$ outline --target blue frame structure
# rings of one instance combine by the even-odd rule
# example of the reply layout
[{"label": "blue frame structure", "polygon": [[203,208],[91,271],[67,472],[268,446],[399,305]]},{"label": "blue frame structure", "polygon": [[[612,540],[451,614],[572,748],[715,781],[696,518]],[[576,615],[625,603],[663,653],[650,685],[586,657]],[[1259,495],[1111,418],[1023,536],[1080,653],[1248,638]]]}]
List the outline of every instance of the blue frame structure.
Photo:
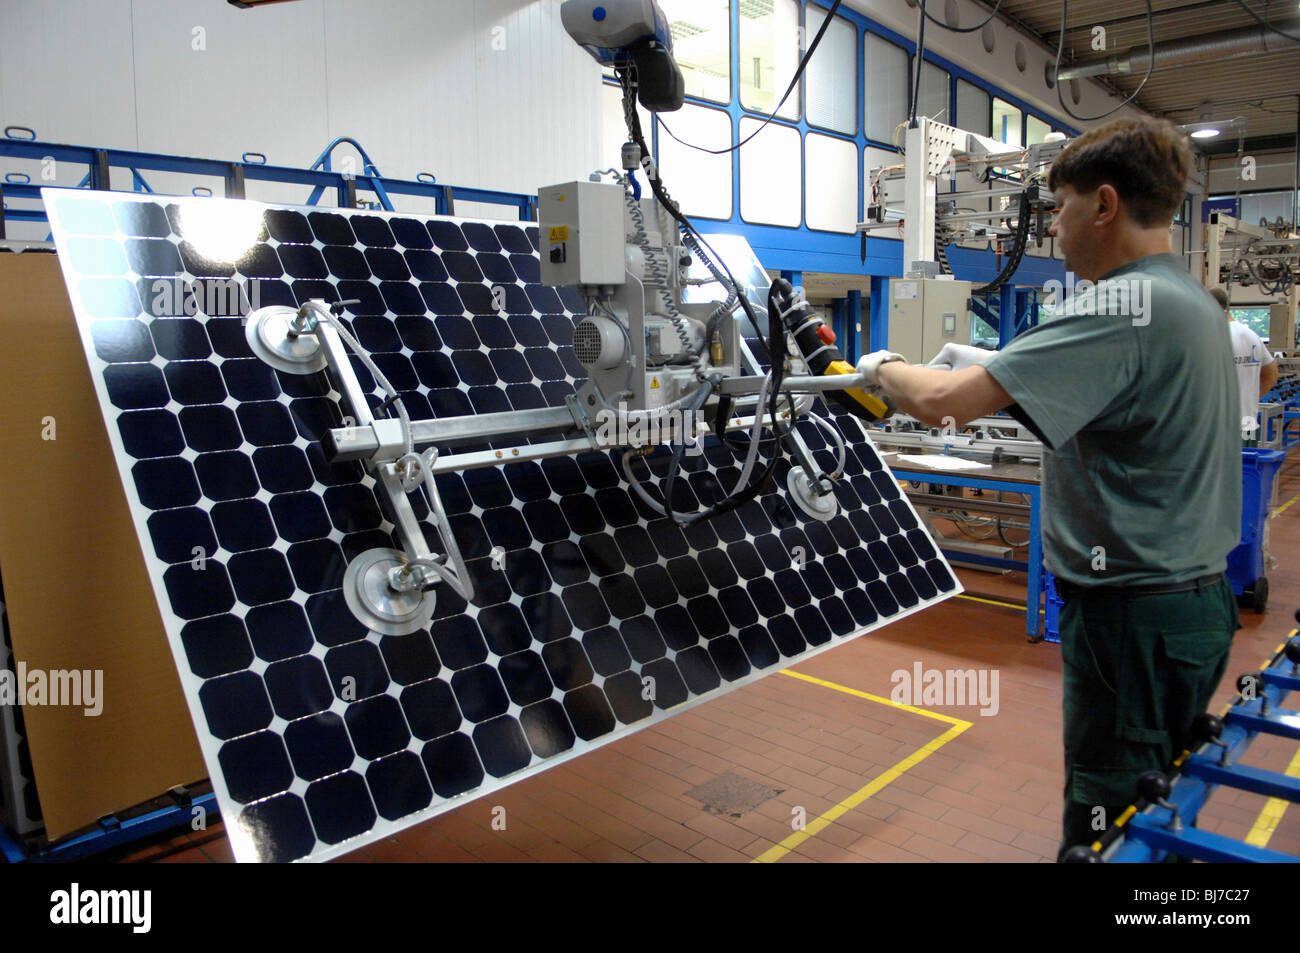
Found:
[{"label": "blue frame structure", "polygon": [[[1042,493],[1040,484],[978,477],[962,477],[935,471],[918,471],[890,468],[893,475],[899,479],[919,483],[1007,492],[1027,495],[1030,503],[1030,531],[1027,560],[1016,560],[955,551],[944,554],[967,562],[974,562],[998,568],[1023,570],[1027,575],[1026,633],[1031,642],[1040,641],[1040,617],[1043,613],[1044,579],[1041,538],[1041,511]],[[1049,641],[1060,641],[1053,633],[1049,633]],[[942,551],[940,540],[935,542]]]},{"label": "blue frame structure", "polygon": [[[1185,755],[1178,765],[1182,769],[1164,803],[1177,809],[1177,824],[1170,806],[1146,804],[1141,811],[1135,806],[1116,825],[1123,837],[1102,854],[1111,863],[1160,863],[1170,854],[1208,862],[1300,862],[1299,857],[1191,827],[1213,790],[1219,785],[1300,804],[1300,778],[1239,763],[1258,732],[1300,741],[1300,713],[1279,707],[1291,691],[1300,691],[1300,664],[1287,658],[1284,646],[1257,678],[1262,687],[1255,698],[1247,699],[1239,695],[1225,713],[1223,729],[1217,743],[1206,743],[1199,751]],[[1300,646],[1294,629],[1289,636],[1292,645]]]},{"label": "blue frame structure", "polygon": [[7,863],[31,862],[36,863],[77,861],[148,837],[190,825],[195,809],[201,810],[215,820],[219,817],[219,807],[214,793],[208,792],[191,800],[124,820],[111,816],[102,819],[89,831],[68,838],[46,848],[33,850],[14,840],[4,827],[0,825],[0,856]]},{"label": "blue frame structure", "polygon": [[[738,150],[731,152],[732,216],[725,220],[694,216],[702,231],[716,230],[743,235],[769,270],[863,274],[875,277],[902,277],[902,240],[867,237],[864,257],[860,236],[812,229],[806,225],[806,193],[801,181],[801,225],[795,228],[746,222],[740,212],[740,161]],[[910,59],[916,55],[916,43],[846,7],[836,15],[855,26],[857,33],[855,82],[859,100],[857,133],[849,135],[810,124],[807,120],[806,79],[800,84],[799,120],[774,118],[771,124],[799,130],[802,156],[806,162],[806,136],[811,133],[853,143],[858,149],[856,209],[862,210],[866,185],[862,172],[864,149],[871,148],[896,152],[892,144],[868,138],[862,120],[861,95],[863,80],[865,35],[871,33],[905,50]],[[944,58],[926,50],[924,60],[946,71],[949,76],[948,102],[955,105],[959,78],[995,97],[1014,105],[1022,114],[1021,138],[1023,142],[1030,115],[1067,134],[1076,135],[1075,129],[1033,109],[1025,101],[981,79]],[[687,103],[728,114],[734,142],[743,118],[762,120],[767,116],[740,104],[740,15],[736,4],[730,4],[730,101],[727,105],[688,94]],[[956,247],[948,254],[955,271],[973,281],[988,281],[996,276],[998,269],[993,252]],[[1064,264],[1057,259],[1026,257],[1012,280],[1040,286],[1050,279],[1064,279]],[[806,36],[814,33],[830,5],[829,0],[798,0]],[[870,342],[880,341],[883,324],[873,312]],[[656,123],[650,146],[658,159],[660,134]],[[1024,328],[1027,305],[1020,307],[1017,324]],[[874,282],[872,301],[876,299]]]},{"label": "blue frame structure", "polygon": [[[243,198],[246,181],[270,181],[307,186],[312,190],[306,204],[315,204],[331,191],[340,206],[357,206],[359,192],[372,194],[378,207],[393,210],[392,196],[406,195],[433,198],[437,214],[453,214],[455,199],[513,207],[522,221],[536,219],[536,196],[445,185],[423,172],[415,181],[384,178],[357,141],[344,137],[333,140],[308,170],[269,164],[260,153],[246,153],[235,162],[40,142],[27,127],[10,126],[0,140],[0,157],[41,160],[47,158],[88,167],[80,186],[108,190],[112,167],[130,169],[134,191],[153,192],[143,173],[153,171],[214,177],[224,182],[226,197]],[[801,224],[795,228],[746,222],[740,214],[740,155],[732,151],[732,216],[725,220],[697,216],[701,229],[743,235],[769,271],[803,271],[872,276],[871,315],[864,321],[859,296],[837,299],[837,329],[846,358],[887,344],[887,284],[876,279],[902,276],[902,241],[868,236],[864,245],[860,235],[824,231],[807,227],[805,186],[801,180]],[[893,145],[866,137],[863,106],[865,36],[872,34],[902,49],[912,62],[917,43],[847,7],[836,14],[856,30],[854,79],[858,103],[857,132],[848,135],[810,124],[807,119],[807,80],[799,85],[799,120],[772,119],[775,126],[798,130],[802,165],[806,160],[806,138],[810,133],[852,143],[858,153],[855,210],[862,210],[866,185],[862,168],[865,148],[895,151]],[[1013,94],[987,82],[941,56],[925,50],[924,60],[948,73],[948,100],[955,112],[959,79],[989,94],[990,107],[995,96],[1020,109],[1022,142],[1031,116],[1071,135],[1076,130],[1050,116],[1044,115]],[[739,4],[728,6],[730,45],[730,91],[727,105],[690,95],[686,102],[727,114],[733,136],[744,118],[762,120],[766,115],[741,105]],[[998,266],[993,252],[954,247],[948,257],[958,275],[984,282],[996,276]],[[1053,258],[1025,257],[1012,281],[1035,286],[1064,278],[1064,264]],[[1037,320],[1037,304],[1017,297],[1012,319],[1004,296],[997,326],[1002,344]],[[0,185],[0,196],[39,200],[39,186],[19,172]],[[333,170],[332,151],[344,141],[358,149],[363,168],[355,174]],[[816,29],[831,5],[830,0],[796,0],[804,30]],[[0,239],[4,221],[45,221],[42,210],[15,207],[0,214]],[[650,145],[658,157],[659,130],[655,123]],[[209,188],[200,187],[195,194],[212,194]]]},{"label": "blue frame structure", "polygon": [[[336,138],[309,169],[270,165],[257,153],[247,153],[237,162],[91,147],[39,141],[27,127],[10,126],[0,140],[0,157],[40,161],[48,159],[88,167],[78,187],[109,191],[113,167],[131,171],[134,192],[153,192],[141,172],[153,171],[219,178],[225,182],[225,197],[244,198],[246,181],[264,181],[307,186],[313,190],[304,204],[317,205],[328,189],[336,195],[339,207],[356,207],[360,192],[373,192],[377,205],[392,211],[391,195],[418,196],[435,200],[437,214],[453,214],[455,200],[502,205],[516,209],[520,220],[536,219],[537,196],[483,189],[459,188],[437,183],[431,176],[413,181],[382,177],[356,141],[346,137]],[[363,157],[363,170],[360,174],[332,171],[329,159],[333,149],[342,142],[354,144]],[[32,183],[24,173],[20,182],[12,172],[0,188],[0,197],[40,201],[41,184]],[[42,208],[5,208],[0,216],[0,239],[5,221],[47,222]],[[14,137],[15,130],[31,132],[32,136]],[[211,194],[211,190],[201,186],[194,194]]]}]

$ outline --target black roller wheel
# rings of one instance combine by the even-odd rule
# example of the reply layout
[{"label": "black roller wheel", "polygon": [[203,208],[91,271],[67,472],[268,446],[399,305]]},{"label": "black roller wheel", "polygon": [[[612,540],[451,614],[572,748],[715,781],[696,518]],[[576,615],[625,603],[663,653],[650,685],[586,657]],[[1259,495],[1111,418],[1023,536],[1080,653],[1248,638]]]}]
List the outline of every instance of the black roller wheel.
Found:
[{"label": "black roller wheel", "polygon": [[1259,577],[1252,586],[1247,588],[1243,595],[1248,598],[1248,605],[1258,614],[1264,613],[1267,604],[1269,591],[1268,581],[1266,577]]}]

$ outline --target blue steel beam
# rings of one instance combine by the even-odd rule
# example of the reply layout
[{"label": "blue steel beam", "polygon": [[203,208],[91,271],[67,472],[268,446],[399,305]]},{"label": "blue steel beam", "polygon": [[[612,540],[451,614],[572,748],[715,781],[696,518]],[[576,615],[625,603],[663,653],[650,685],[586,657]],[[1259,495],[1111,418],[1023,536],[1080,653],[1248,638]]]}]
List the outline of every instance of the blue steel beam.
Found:
[{"label": "blue steel beam", "polygon": [[1237,725],[1251,732],[1259,732],[1291,739],[1300,740],[1300,713],[1287,710],[1272,710],[1266,715],[1259,715],[1257,702],[1254,711],[1242,711],[1234,709],[1229,712],[1225,720],[1227,724]]},{"label": "blue steel beam", "polygon": [[1300,804],[1300,779],[1276,772],[1240,764],[1225,766],[1219,765],[1217,757],[1204,754],[1197,754],[1188,758],[1183,767],[1183,774],[1215,784],[1220,784],[1268,797],[1279,798]]},{"label": "blue steel beam", "polygon": [[1138,838],[1152,849],[1207,862],[1228,863],[1300,863],[1300,858],[1273,850],[1256,846],[1195,828],[1185,827],[1175,832],[1167,829],[1169,812],[1161,807],[1149,814],[1138,814],[1129,821],[1130,837]]},{"label": "blue steel beam", "polygon": [[861,291],[854,289],[848,292],[846,307],[846,315],[845,330],[840,343],[840,348],[846,359],[855,364],[860,355],[859,344],[860,335],[859,330],[862,319],[862,296]]},{"label": "blue steel beam", "polygon": [[888,324],[889,290],[888,278],[873,273],[870,280],[870,294],[869,305],[870,309],[868,333],[863,352],[874,352],[888,347]]},{"label": "blue steel beam", "polygon": [[1003,348],[1014,338],[1016,331],[1016,312],[1015,289],[1012,285],[1006,284],[1000,289],[999,308],[999,321],[997,325],[999,336],[999,349]]}]

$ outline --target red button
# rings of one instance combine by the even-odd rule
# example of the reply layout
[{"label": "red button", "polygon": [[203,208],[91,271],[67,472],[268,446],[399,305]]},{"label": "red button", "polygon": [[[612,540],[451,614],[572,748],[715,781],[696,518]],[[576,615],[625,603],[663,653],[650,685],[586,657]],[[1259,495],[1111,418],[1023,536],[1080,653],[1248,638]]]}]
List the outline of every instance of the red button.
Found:
[{"label": "red button", "polygon": [[817,329],[817,333],[819,337],[826,345],[830,345],[834,344],[836,340],[836,336],[832,328],[823,323]]}]

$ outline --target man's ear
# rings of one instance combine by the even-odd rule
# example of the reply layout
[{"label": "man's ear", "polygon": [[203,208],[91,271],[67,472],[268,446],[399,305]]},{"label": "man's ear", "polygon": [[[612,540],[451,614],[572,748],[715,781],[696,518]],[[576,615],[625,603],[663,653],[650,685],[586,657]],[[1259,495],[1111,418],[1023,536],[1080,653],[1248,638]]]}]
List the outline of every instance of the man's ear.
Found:
[{"label": "man's ear", "polygon": [[1101,184],[1096,191],[1097,212],[1095,220],[1095,224],[1103,226],[1109,225],[1120,216],[1120,200],[1116,190],[1111,184]]}]

